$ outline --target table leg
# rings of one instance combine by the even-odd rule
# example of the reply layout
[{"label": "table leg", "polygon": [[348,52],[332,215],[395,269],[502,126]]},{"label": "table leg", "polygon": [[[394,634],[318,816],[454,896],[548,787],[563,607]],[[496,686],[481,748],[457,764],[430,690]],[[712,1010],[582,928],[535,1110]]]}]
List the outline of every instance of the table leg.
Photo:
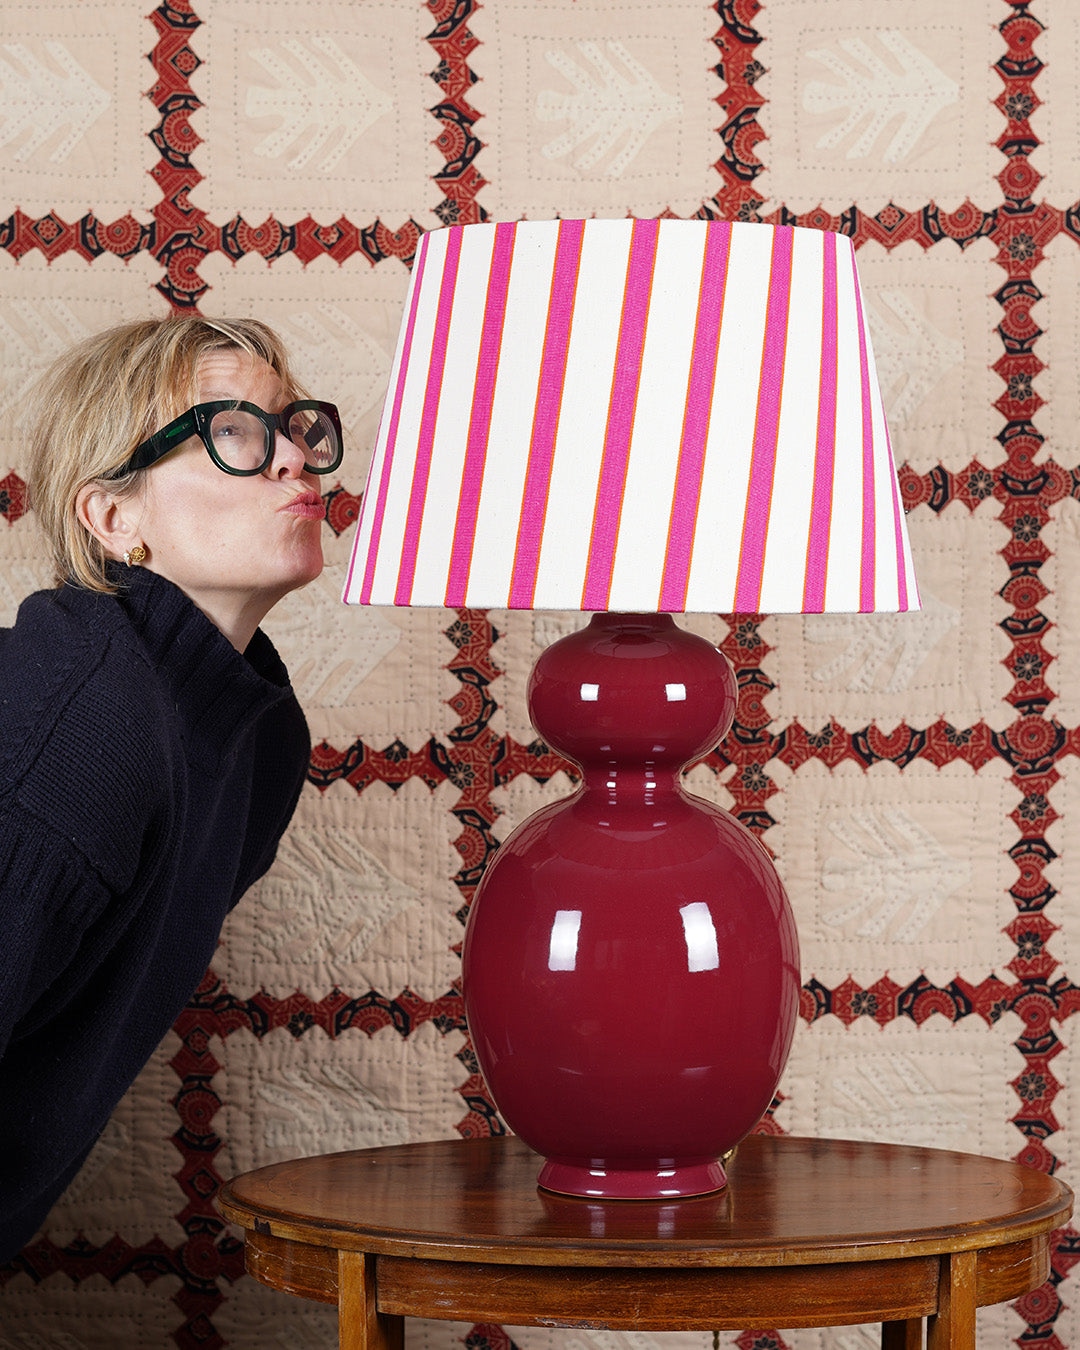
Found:
[{"label": "table leg", "polygon": [[403,1317],[379,1314],[376,1302],[376,1258],[370,1253],[339,1251],[339,1350],[404,1350]]},{"label": "table leg", "polygon": [[882,1323],[881,1340],[882,1350],[922,1350],[923,1342],[923,1327],[922,1318],[907,1319],[907,1320]]},{"label": "table leg", "polygon": [[928,1319],[927,1350],[975,1350],[976,1277],[977,1251],[964,1251],[942,1256],[937,1315]]}]

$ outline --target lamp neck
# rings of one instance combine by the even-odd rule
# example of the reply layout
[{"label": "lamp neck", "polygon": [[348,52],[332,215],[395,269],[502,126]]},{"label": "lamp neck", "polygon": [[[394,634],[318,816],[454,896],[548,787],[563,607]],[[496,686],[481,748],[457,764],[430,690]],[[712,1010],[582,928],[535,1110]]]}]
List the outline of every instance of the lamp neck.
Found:
[{"label": "lamp neck", "polygon": [[535,726],[547,743],[581,767],[588,787],[599,789],[601,797],[627,799],[671,791],[682,768],[714,748],[731,726],[738,692],[733,671],[725,656],[704,638],[680,628],[668,614],[602,612],[593,616],[588,626],[555,643],[540,655],[529,682],[529,709]]}]

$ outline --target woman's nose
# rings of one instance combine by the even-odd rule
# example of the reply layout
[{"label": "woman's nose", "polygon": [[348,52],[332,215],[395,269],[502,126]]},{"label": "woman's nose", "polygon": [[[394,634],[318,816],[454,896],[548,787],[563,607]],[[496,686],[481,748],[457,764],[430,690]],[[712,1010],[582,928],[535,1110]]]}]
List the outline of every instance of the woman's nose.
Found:
[{"label": "woman's nose", "polygon": [[269,470],[271,476],[279,479],[286,478],[297,478],[301,476],[305,467],[304,450],[279,430],[275,433],[275,444],[274,453]]}]

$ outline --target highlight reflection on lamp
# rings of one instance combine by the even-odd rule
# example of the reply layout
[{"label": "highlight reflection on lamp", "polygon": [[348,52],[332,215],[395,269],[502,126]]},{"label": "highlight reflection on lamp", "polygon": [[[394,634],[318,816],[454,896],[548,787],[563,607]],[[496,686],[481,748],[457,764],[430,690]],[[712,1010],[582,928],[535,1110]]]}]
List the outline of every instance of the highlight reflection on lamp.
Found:
[{"label": "highlight reflection on lamp", "polygon": [[355,603],[592,610],[589,625],[543,651],[529,681],[529,711],[542,738],[583,769],[580,788],[531,816],[500,846],[475,894],[463,950],[463,989],[470,1030],[488,1087],[509,1126],[544,1157],[539,1184],[566,1195],[662,1199],[705,1193],[726,1183],[718,1157],[751,1131],[771,1101],[790,1049],[800,993],[797,938],[789,902],[766,850],[732,815],[685,791],[679,771],[714,748],[730,728],[738,693],[730,664],[709,642],[676,626],[670,614],[907,610],[919,605],[850,239],[815,230],[720,221],[564,221],[455,227],[425,235],[417,255],[344,597]]}]

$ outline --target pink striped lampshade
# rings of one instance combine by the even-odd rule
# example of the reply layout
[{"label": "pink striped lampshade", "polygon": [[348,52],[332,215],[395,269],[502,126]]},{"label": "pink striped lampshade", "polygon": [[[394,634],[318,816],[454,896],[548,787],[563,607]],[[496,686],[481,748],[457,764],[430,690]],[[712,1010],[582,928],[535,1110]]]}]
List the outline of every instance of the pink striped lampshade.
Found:
[{"label": "pink striped lampshade", "polygon": [[566,220],[455,227],[425,234],[417,254],[345,591],[346,601],[375,604],[720,613],[903,610],[919,608],[916,584],[850,238],[817,230],[744,223],[662,220]]}]

